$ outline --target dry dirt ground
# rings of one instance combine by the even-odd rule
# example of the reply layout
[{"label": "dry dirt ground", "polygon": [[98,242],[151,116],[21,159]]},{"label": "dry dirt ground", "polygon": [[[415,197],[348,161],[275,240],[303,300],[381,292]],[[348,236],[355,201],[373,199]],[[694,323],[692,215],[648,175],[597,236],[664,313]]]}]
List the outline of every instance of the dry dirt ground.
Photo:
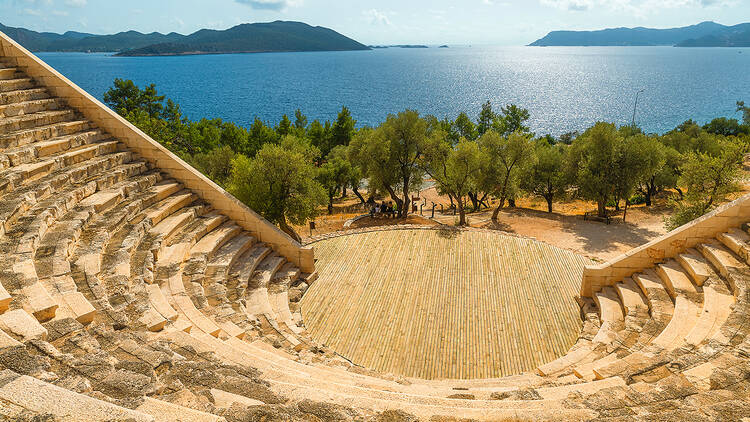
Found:
[{"label": "dry dirt ground", "polygon": [[[626,222],[622,221],[621,214],[609,225],[600,222],[584,220],[583,213],[596,209],[593,203],[578,200],[554,203],[553,213],[546,212],[546,202],[536,198],[523,198],[517,201],[517,208],[506,208],[500,213],[497,224],[491,222],[492,209],[467,214],[468,224],[473,227],[489,228],[535,239],[576,253],[597,261],[607,261],[666,233],[664,219],[672,211],[665,205],[666,197],[657,198],[653,207],[633,206],[627,210]],[[459,217],[447,212],[450,202],[448,198],[439,195],[433,187],[420,192],[420,204],[424,204],[423,216],[411,215],[407,221],[382,218],[372,219],[368,217],[355,222],[348,229],[382,225],[407,224],[439,224],[456,225]],[[316,220],[316,229],[312,231],[312,236],[343,230],[346,221],[364,213],[351,208],[359,201],[353,195],[335,203],[333,215],[325,215],[325,210]],[[306,242],[310,239],[311,232],[308,227],[295,227]],[[432,203],[438,204],[434,220],[430,219]],[[746,185],[742,192],[732,197],[738,197],[750,190]],[[440,214],[439,204],[443,204],[446,214]]]}]

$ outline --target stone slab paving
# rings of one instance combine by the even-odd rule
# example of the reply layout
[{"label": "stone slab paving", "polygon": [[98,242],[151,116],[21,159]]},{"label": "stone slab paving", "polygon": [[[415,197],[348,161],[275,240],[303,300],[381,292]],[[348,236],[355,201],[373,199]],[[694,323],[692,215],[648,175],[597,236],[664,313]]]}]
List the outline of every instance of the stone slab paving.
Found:
[{"label": "stone slab paving", "polygon": [[373,230],[352,232],[314,242],[319,277],[300,302],[303,320],[311,337],[357,364],[384,373],[428,379],[465,379],[498,377],[519,374],[564,355],[577,339],[581,326],[578,306],[574,298],[578,294],[583,267],[592,261],[567,251],[529,239],[486,230],[404,227],[394,230]]}]

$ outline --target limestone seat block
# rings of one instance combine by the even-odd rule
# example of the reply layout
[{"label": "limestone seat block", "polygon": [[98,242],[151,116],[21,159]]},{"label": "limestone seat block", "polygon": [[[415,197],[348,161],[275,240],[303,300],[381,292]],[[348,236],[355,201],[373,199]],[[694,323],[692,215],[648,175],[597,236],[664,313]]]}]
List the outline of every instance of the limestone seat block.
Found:
[{"label": "limestone seat block", "polygon": [[28,303],[32,313],[39,321],[44,322],[54,318],[56,310],[58,309],[59,305],[47,291],[41,283],[37,281],[30,285],[23,288],[23,293],[26,297]]},{"label": "limestone seat block", "polygon": [[218,324],[224,332],[226,332],[229,336],[238,338],[239,339],[243,339],[245,336],[245,331],[231,321],[225,321]]},{"label": "limestone seat block", "polygon": [[162,291],[158,285],[154,284],[145,286],[149,296],[149,300],[153,308],[167,320],[174,321],[178,319],[178,313],[169,304]]},{"label": "limestone seat block", "polygon": [[713,273],[705,259],[694,249],[689,249],[686,253],[678,255],[676,259],[679,262],[692,278],[695,283],[699,286],[702,286],[706,279],[712,275]]},{"label": "limestone seat block", "polygon": [[23,375],[19,375],[10,370],[2,370],[0,374],[0,399],[4,402],[13,404],[34,413],[51,414],[58,420],[77,422],[82,422],[106,420],[127,420],[135,422],[152,422],[155,418],[145,413],[132,410],[90,397]]},{"label": "limestone seat block", "polygon": [[616,291],[623,305],[625,313],[638,312],[636,311],[643,310],[648,311],[649,307],[639,287],[635,283],[632,278],[627,278],[615,285]]},{"label": "limestone seat block", "polygon": [[261,401],[253,399],[243,396],[227,392],[219,389],[211,388],[210,393],[214,401],[214,405],[218,407],[228,409],[235,403],[237,403],[243,406],[258,406],[266,404]]},{"label": "limestone seat block", "polygon": [[153,332],[157,332],[163,330],[166,325],[168,320],[151,307],[149,307],[142,315],[139,320],[142,323],[146,326],[149,331]]},{"label": "limestone seat block", "polygon": [[10,336],[2,330],[0,330],[0,349],[2,349],[7,347],[18,346],[23,344],[19,342]]},{"label": "limestone seat block", "polygon": [[12,298],[5,288],[0,284],[0,313],[4,312],[8,309],[9,305],[12,300]]},{"label": "limestone seat block", "polygon": [[135,410],[152,416],[155,422],[171,422],[175,421],[186,422],[225,422],[225,418],[208,413],[195,410],[150,397],[146,397],[143,403]]},{"label": "limestone seat block", "polygon": [[21,337],[23,341],[40,339],[41,340],[46,340],[48,332],[37,320],[22,309],[15,309],[0,315],[0,328],[11,334]]},{"label": "limestone seat block", "polygon": [[76,320],[85,325],[91,323],[96,313],[95,307],[86,299],[82,293],[75,291],[62,294],[62,299],[73,313]]}]

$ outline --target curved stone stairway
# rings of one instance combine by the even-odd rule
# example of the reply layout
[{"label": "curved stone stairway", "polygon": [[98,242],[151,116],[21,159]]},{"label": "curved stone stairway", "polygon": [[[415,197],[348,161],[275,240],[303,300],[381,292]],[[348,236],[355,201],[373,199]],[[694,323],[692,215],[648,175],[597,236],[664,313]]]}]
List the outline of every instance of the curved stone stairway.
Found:
[{"label": "curved stone stairway", "polygon": [[305,274],[277,253],[124,146],[4,60],[0,65],[0,362],[0,414],[14,419],[47,414],[58,420],[290,420],[409,419],[408,414],[424,419],[439,415],[479,419],[570,420],[739,420],[750,415],[750,353],[749,324],[750,238],[744,229],[733,229],[656,266],[646,269],[581,301],[583,327],[580,338],[568,354],[529,373],[497,379],[427,381],[374,374],[345,362],[310,340],[288,299],[290,288],[313,282],[316,274]]}]

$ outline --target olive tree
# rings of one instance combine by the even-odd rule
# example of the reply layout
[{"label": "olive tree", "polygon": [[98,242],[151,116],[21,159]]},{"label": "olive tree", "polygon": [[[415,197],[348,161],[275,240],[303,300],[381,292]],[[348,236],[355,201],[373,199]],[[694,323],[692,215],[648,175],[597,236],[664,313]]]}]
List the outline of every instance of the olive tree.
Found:
[{"label": "olive tree", "polygon": [[303,225],[317,214],[317,208],[327,202],[324,188],[315,180],[316,170],[312,163],[312,158],[319,153],[298,138],[286,137],[280,145],[266,143],[253,159],[239,154],[234,160],[229,186],[229,191],[237,198],[271,222],[276,224],[286,233],[299,242],[300,237],[290,224]]}]

